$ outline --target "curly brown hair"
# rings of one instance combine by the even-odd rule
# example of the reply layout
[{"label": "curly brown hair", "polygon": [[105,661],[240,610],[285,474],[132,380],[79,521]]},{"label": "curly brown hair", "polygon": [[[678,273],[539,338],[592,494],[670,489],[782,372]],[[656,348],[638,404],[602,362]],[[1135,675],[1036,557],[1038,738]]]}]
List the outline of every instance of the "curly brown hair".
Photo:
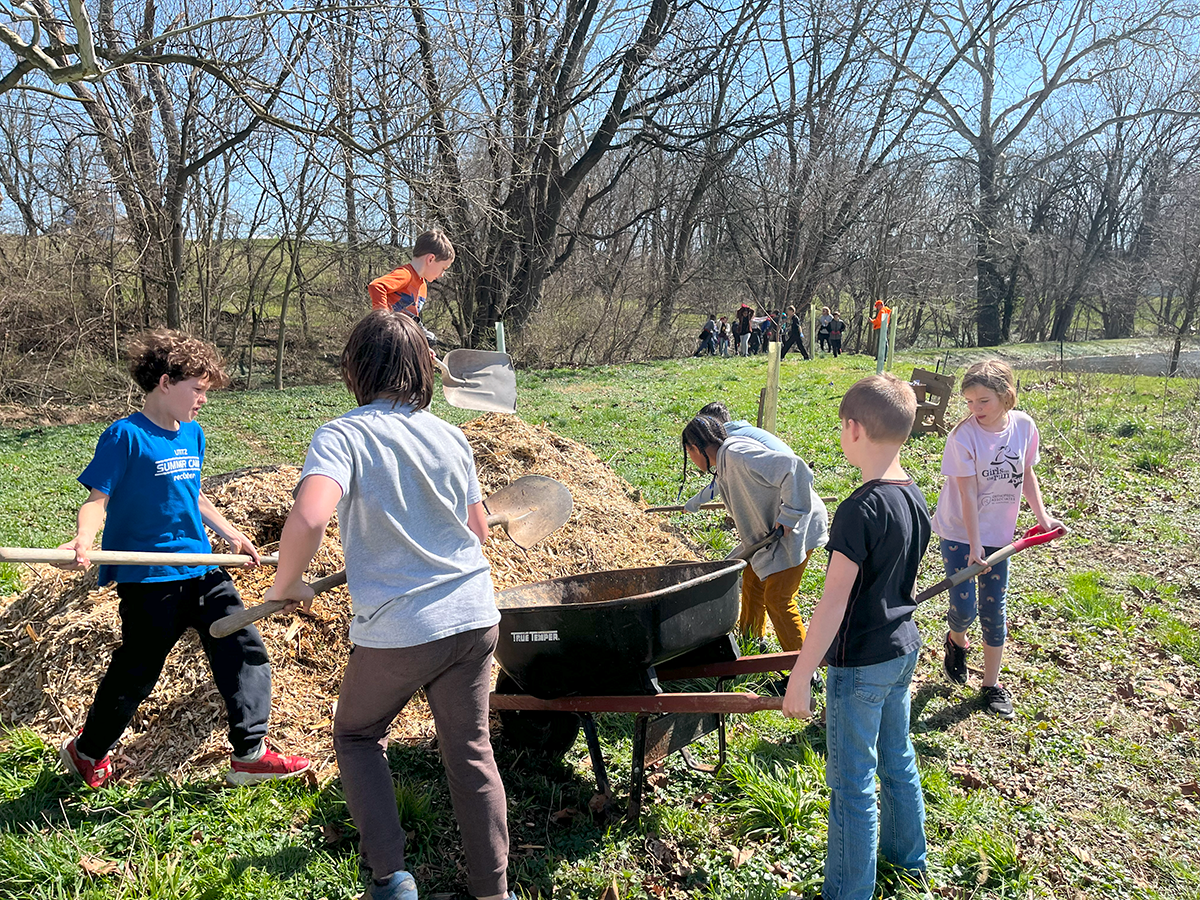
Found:
[{"label": "curly brown hair", "polygon": [[213,344],[170,329],[157,328],[139,335],[130,342],[128,349],[128,371],[135,382],[147,393],[154,391],[165,373],[173,384],[191,378],[208,377],[210,388],[221,389],[229,384],[221,354]]}]

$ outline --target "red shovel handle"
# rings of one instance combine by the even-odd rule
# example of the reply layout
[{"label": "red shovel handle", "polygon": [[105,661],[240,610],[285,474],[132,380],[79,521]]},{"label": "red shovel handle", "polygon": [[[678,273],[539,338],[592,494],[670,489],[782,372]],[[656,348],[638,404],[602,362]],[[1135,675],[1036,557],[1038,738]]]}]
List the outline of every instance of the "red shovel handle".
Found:
[{"label": "red shovel handle", "polygon": [[1065,535],[1068,531],[1064,525],[1049,531],[1043,531],[1040,525],[1035,525],[1027,530],[1023,536],[1012,544],[1014,553],[1032,546],[1047,543]]},{"label": "red shovel handle", "polygon": [[1040,526],[1036,525],[1026,531],[1023,537],[998,550],[986,558],[982,565],[978,564],[966,567],[918,594],[915,603],[921,603],[977,575],[986,569],[996,565],[1018,552],[1029,547],[1049,542],[1068,533],[1064,525],[1044,533]]}]

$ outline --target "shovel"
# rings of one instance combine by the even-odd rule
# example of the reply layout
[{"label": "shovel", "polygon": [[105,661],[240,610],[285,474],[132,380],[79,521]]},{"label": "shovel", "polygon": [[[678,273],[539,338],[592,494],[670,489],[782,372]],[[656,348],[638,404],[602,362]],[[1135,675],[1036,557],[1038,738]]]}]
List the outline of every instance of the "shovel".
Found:
[{"label": "shovel", "polygon": [[[569,518],[573,508],[573,500],[567,487],[554,479],[543,476],[531,475],[522,477],[485,499],[484,506],[488,513],[488,526],[500,525],[518,547],[527,549],[563,525]],[[213,623],[209,630],[212,637],[223,638],[266,616],[278,611],[288,604],[284,601],[270,601],[236,612]],[[315,595],[346,583],[344,569],[309,584]]]},{"label": "shovel", "polygon": [[566,523],[573,509],[573,499],[568,488],[556,479],[538,475],[526,475],[490,495],[483,502],[489,526],[500,525],[515,544],[523,549],[529,549],[540,540]]},{"label": "shovel", "polygon": [[516,413],[516,382],[511,357],[504,353],[467,349],[456,349],[446,354],[444,361],[434,357],[434,362],[442,374],[443,393],[447,402],[453,407],[489,412]]},{"label": "shovel", "polygon": [[1048,532],[1043,532],[1040,526],[1035,525],[1027,531],[1023,537],[998,550],[986,558],[983,564],[969,566],[944,579],[916,595],[915,602],[919,604],[973,577],[986,569],[998,564],[1018,552],[1029,547],[1049,542],[1066,534],[1068,530],[1060,527]]}]

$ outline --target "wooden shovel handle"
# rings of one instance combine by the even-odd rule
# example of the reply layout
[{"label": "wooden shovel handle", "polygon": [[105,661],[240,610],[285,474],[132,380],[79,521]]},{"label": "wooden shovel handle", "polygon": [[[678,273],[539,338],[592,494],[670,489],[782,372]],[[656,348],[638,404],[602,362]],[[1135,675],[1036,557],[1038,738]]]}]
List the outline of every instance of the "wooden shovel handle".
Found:
[{"label": "wooden shovel handle", "polygon": [[[87,557],[94,564],[163,566],[194,566],[205,565],[228,566],[243,566],[253,562],[249,555],[235,554],[154,552],[98,550],[90,550]],[[67,549],[53,549],[0,547],[0,562],[52,563],[72,563],[75,558],[75,551]],[[277,565],[277,556],[260,555],[261,564]]]},{"label": "wooden shovel handle", "polygon": [[[269,601],[252,607],[242,609],[212,623],[209,629],[211,635],[216,638],[224,638],[271,614],[280,611],[287,605],[287,601]],[[346,573],[344,569],[309,584],[315,595],[346,583]]]}]

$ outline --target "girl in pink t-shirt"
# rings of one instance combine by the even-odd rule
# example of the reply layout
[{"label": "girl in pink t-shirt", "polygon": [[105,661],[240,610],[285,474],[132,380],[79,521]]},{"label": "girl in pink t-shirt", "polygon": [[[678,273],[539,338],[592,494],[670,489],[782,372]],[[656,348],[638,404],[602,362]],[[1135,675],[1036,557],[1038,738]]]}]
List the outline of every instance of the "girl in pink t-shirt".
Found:
[{"label": "girl in pink t-shirt", "polygon": [[[1038,460],[1038,429],[1029,416],[1013,408],[1017,400],[1013,370],[1003,361],[992,359],[971,365],[964,374],[961,387],[970,414],[951,431],[946,440],[941,471],[946,478],[938,499],[932,530],[940,537],[940,549],[948,576],[978,562],[1012,541],[1023,495],[1043,530],[1049,531],[1062,526],[1045,509],[1034,467]],[[978,614],[984,645],[984,670],[981,693],[988,710],[1006,719],[1014,717],[1011,692],[998,681],[1006,632],[1005,599],[1009,567],[1007,560],[978,575],[978,601],[974,578],[951,589],[948,616],[948,632],[944,646],[944,668],[950,680],[967,684],[966,652],[969,646],[966,631]]]}]

